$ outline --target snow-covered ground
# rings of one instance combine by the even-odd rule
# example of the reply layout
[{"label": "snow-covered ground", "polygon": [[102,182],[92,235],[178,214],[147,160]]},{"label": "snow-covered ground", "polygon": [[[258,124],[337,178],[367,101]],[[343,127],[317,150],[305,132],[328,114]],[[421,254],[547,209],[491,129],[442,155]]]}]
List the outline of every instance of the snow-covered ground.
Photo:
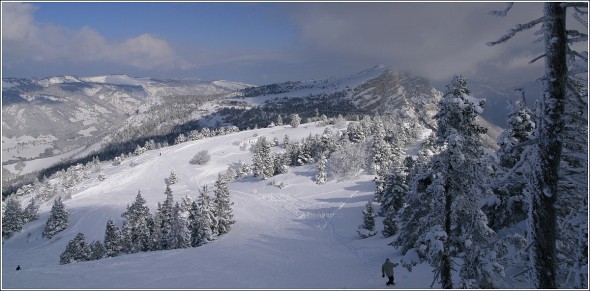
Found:
[{"label": "snow-covered ground", "polygon": [[[258,136],[282,140],[286,133],[292,142],[312,134],[321,134],[325,128],[303,123],[298,129],[289,126],[259,129],[199,140],[147,152],[124,161],[120,166],[103,163],[100,172],[106,173],[107,179],[101,182],[97,177],[99,172],[92,173],[91,178],[81,183],[65,205],[70,214],[69,227],[51,239],[40,238],[53,202],[44,203],[39,211],[40,219],[26,225],[24,230],[2,243],[2,289],[39,288],[45,289],[120,288],[125,289],[230,288],[385,288],[385,279],[381,277],[381,265],[387,257],[398,263],[401,255],[395,248],[387,245],[393,238],[383,238],[380,234],[367,239],[359,239],[356,228],[362,221],[362,211],[366,202],[372,199],[374,190],[373,176],[365,175],[355,180],[330,179],[325,185],[316,185],[313,179],[317,165],[292,167],[289,173],[262,180],[250,177],[230,183],[235,223],[229,233],[206,245],[195,248],[140,253],[93,261],[59,265],[59,256],[68,242],[79,232],[85,233],[88,242],[103,239],[107,220],[112,219],[121,228],[121,215],[140,190],[153,214],[158,203],[164,200],[165,180],[173,169],[181,180],[171,187],[176,201],[187,195],[194,199],[201,184],[213,184],[218,174],[239,161],[252,162],[252,151],[241,149],[254,143]],[[396,288],[430,288],[432,281],[431,267],[422,263],[409,272],[400,266],[395,268]],[[202,166],[188,164],[194,154],[206,148],[211,156],[211,162]],[[273,181],[286,184],[282,189],[273,185]],[[377,231],[382,229],[381,219],[377,218]],[[23,270],[15,271],[18,264]]]}]

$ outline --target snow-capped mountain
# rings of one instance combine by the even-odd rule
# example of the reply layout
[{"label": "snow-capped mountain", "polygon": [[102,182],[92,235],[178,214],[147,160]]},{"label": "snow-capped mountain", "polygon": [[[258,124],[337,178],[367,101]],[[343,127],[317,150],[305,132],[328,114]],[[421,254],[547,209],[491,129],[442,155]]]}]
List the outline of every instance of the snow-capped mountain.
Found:
[{"label": "snow-capped mountain", "polygon": [[107,75],[90,77],[58,76],[41,79],[23,78],[6,78],[2,80],[2,129],[3,163],[64,155],[68,155],[86,145],[94,144],[113,132],[119,130],[126,120],[135,115],[148,110],[152,107],[176,96],[223,96],[236,90],[251,86],[243,83],[227,81],[217,81],[207,82],[196,79],[171,79],[137,78],[124,75]]},{"label": "snow-capped mountain", "polygon": [[[300,114],[303,118],[324,113],[329,114],[343,113],[377,114],[411,122],[416,122],[428,128],[436,128],[436,123],[433,118],[437,111],[438,104],[444,93],[432,86],[427,79],[404,72],[392,70],[382,65],[378,65],[358,73],[336,78],[290,82],[251,87],[241,90],[241,96],[233,98],[234,103],[230,103],[229,107],[238,104],[245,106],[256,106],[266,109],[265,113],[271,115],[281,110],[288,111],[300,110],[305,112],[293,112]],[[496,139],[503,129],[479,116],[477,122],[489,129],[488,134],[482,138],[487,147],[496,148]]]},{"label": "snow-capped mountain", "polygon": [[[437,127],[433,117],[437,110],[437,105],[443,93],[432,86],[426,79],[378,65],[354,74],[315,80],[295,81],[257,86],[236,82],[221,80],[206,82],[195,79],[173,79],[137,78],[124,75],[114,75],[87,77],[62,76],[43,79],[3,79],[3,166],[6,176],[13,174],[22,174],[45,168],[65,158],[82,156],[102,147],[106,142],[136,139],[151,135],[160,135],[179,130],[185,122],[213,128],[221,124],[235,125],[241,128],[266,127],[280,114],[284,117],[296,112],[303,118],[324,114],[329,116],[359,114],[378,114],[417,123],[430,128]],[[493,148],[501,129],[480,117],[480,122],[490,130],[483,138],[487,146]]]}]

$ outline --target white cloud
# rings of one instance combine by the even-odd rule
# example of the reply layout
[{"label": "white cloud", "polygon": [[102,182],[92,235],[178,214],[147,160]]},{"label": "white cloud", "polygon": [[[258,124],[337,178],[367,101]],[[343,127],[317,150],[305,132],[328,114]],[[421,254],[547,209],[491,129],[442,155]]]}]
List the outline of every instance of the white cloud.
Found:
[{"label": "white cloud", "polygon": [[162,70],[179,69],[186,69],[192,67],[188,62],[179,57],[171,45],[165,40],[151,34],[144,34],[120,41],[110,41],[104,38],[100,33],[89,27],[84,27],[78,30],[73,30],[49,24],[39,24],[34,21],[34,13],[36,9],[33,5],[21,3],[4,3],[3,8],[2,22],[3,60],[7,67],[15,67],[21,64],[30,64],[31,60],[40,63],[50,62],[54,63],[63,62],[74,64],[93,62],[115,63],[119,65],[125,65],[139,69],[158,69]]},{"label": "white cloud", "polygon": [[317,53],[339,54],[342,59],[348,58],[382,63],[404,70],[409,70],[434,80],[450,79],[454,74],[473,74],[482,71],[478,68],[483,64],[504,59],[510,59],[515,47],[531,49],[536,46],[529,35],[516,37],[507,44],[491,47],[485,44],[496,39],[514,25],[534,19],[542,14],[542,7],[538,4],[518,3],[505,19],[487,15],[488,10],[503,9],[502,3],[392,3],[329,3],[296,5],[293,19],[300,29],[301,42]]}]

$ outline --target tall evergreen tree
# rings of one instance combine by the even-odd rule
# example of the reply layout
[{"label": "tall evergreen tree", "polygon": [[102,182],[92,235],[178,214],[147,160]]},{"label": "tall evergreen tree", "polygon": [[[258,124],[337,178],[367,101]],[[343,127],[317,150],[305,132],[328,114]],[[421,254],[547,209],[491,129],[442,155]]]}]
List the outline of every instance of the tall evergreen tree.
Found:
[{"label": "tall evergreen tree", "polygon": [[231,229],[231,225],[235,223],[233,219],[232,208],[233,202],[230,202],[230,194],[228,186],[225,180],[224,180],[220,174],[214,185],[214,191],[213,209],[217,221],[216,228],[216,232],[220,235],[227,233]]},{"label": "tall evergreen tree", "polygon": [[[402,245],[404,253],[413,248],[435,268],[440,276],[442,288],[453,288],[451,257],[461,254],[464,262],[460,271],[461,277],[460,286],[465,288],[493,288],[492,271],[493,258],[483,261],[478,261],[480,256],[486,252],[489,237],[494,232],[487,227],[487,219],[479,207],[479,203],[484,191],[481,186],[487,181],[482,163],[483,152],[479,134],[485,133],[486,129],[474,123],[476,116],[482,112],[484,102],[471,96],[465,79],[458,75],[449,85],[447,92],[439,104],[439,111],[436,117],[438,125],[436,133],[438,146],[440,150],[431,160],[421,174],[413,174],[410,194],[408,198],[408,206],[402,212],[404,228],[396,244]],[[422,165],[416,165],[417,170],[424,169]]]},{"label": "tall evergreen tree", "polygon": [[318,162],[318,166],[317,171],[315,178],[315,182],[320,185],[326,183],[327,179],[327,168],[326,170],[327,164],[327,159],[325,155],[326,154],[322,154]]},{"label": "tall evergreen tree", "polygon": [[191,246],[196,247],[207,243],[213,240],[214,234],[214,230],[216,227],[216,222],[215,217],[211,210],[211,198],[208,194],[209,190],[206,184],[199,191],[199,195],[195,201],[193,201],[189,217],[189,221],[191,233]]},{"label": "tall evergreen tree", "polygon": [[135,253],[141,251],[147,251],[151,249],[150,236],[150,229],[149,225],[151,220],[152,220],[151,215],[144,199],[139,190],[136,198],[132,205],[127,207],[127,210],[121,215],[123,219],[122,236],[123,246],[123,250],[128,253]]},{"label": "tall evergreen tree", "polygon": [[290,117],[290,125],[294,128],[296,128],[300,125],[301,121],[301,117],[297,114],[291,114]]},{"label": "tall evergreen tree", "polygon": [[37,201],[36,197],[31,197],[30,201],[29,202],[23,211],[23,218],[25,223],[26,223],[39,219],[38,210],[40,206]]},{"label": "tall evergreen tree", "polygon": [[119,255],[122,249],[122,242],[121,233],[118,227],[114,223],[110,218],[107,222],[104,239],[105,256],[110,257],[114,257]]},{"label": "tall evergreen tree", "polygon": [[270,145],[267,140],[266,137],[262,136],[257,141],[255,145],[253,163],[253,168],[254,176],[264,180],[274,175],[274,163],[272,159],[271,153],[271,149]]},{"label": "tall evergreen tree", "polygon": [[68,225],[68,220],[69,214],[66,209],[62,201],[61,197],[57,197],[59,198],[55,199],[48,219],[44,230],[42,234],[43,237],[51,238],[58,233],[66,229]]},{"label": "tall evergreen tree", "polygon": [[[575,10],[573,18],[587,27],[588,3],[566,3],[552,2],[544,4],[544,11],[543,16],[524,24],[520,24],[496,41],[488,43],[494,45],[505,42],[520,32],[534,27],[542,22],[542,30],[545,47],[543,55],[531,61],[535,61],[541,58],[545,58],[545,74],[543,78],[543,89],[541,110],[536,131],[537,138],[531,154],[532,165],[531,174],[526,191],[529,206],[528,217],[528,238],[531,245],[529,258],[530,262],[530,278],[535,288],[557,288],[558,259],[557,252],[558,231],[557,226],[558,214],[556,210],[560,199],[560,169],[564,144],[565,124],[565,105],[567,101],[568,75],[568,57],[581,59],[587,63],[587,52],[584,56],[569,46],[578,42],[587,42],[587,33],[582,33],[576,30],[568,29],[566,25],[566,9],[571,7]],[[492,12],[496,15],[505,16],[512,7],[510,3],[505,10]]]},{"label": "tall evergreen tree", "polygon": [[371,201],[368,201],[365,206],[365,208],[363,211],[363,222],[359,227],[358,233],[361,238],[365,238],[376,235],[375,226],[375,215],[373,205]]},{"label": "tall evergreen tree", "polygon": [[160,240],[159,245],[159,249],[171,249],[175,247],[172,244],[172,240],[175,239],[172,233],[172,227],[174,207],[173,193],[169,185],[166,185],[165,193],[166,197],[165,201],[160,205],[157,213],[158,219],[157,223],[159,223],[158,228],[160,232],[159,236],[158,236]]},{"label": "tall evergreen tree", "polygon": [[171,232],[170,248],[185,248],[190,247],[190,236],[191,236],[189,228],[188,223],[182,212],[182,208],[177,201],[173,209]]},{"label": "tall evergreen tree", "polygon": [[7,239],[11,237],[16,233],[20,232],[25,222],[25,216],[21,206],[20,202],[17,197],[10,196],[4,201],[3,206],[5,206],[2,218],[2,238]]}]

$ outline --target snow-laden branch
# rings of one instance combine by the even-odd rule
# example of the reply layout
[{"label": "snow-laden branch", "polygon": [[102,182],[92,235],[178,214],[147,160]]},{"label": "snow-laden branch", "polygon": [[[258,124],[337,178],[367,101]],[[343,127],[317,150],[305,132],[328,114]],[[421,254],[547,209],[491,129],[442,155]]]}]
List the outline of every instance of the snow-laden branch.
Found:
[{"label": "snow-laden branch", "polygon": [[544,16],[537,19],[524,24],[519,24],[517,25],[513,28],[508,31],[505,35],[501,37],[497,40],[492,42],[488,42],[487,45],[492,46],[505,42],[513,37],[518,33],[529,29],[532,28],[538,24],[543,22],[545,20],[545,16]]},{"label": "snow-laden branch", "polygon": [[567,30],[566,32],[568,36],[572,37],[570,38],[568,38],[568,43],[572,43],[579,42],[588,41],[588,35],[584,33],[582,33],[576,30]]},{"label": "snow-laden branch", "polygon": [[514,3],[512,2],[506,3],[507,7],[502,11],[489,11],[488,14],[491,15],[499,17],[505,17],[510,9],[511,9]]},{"label": "snow-laden branch", "polygon": [[573,13],[572,17],[586,28],[588,28],[588,24],[587,17],[585,17],[583,16],[588,14],[588,12],[586,11],[581,11],[580,9],[576,8],[575,7],[576,12]]}]

